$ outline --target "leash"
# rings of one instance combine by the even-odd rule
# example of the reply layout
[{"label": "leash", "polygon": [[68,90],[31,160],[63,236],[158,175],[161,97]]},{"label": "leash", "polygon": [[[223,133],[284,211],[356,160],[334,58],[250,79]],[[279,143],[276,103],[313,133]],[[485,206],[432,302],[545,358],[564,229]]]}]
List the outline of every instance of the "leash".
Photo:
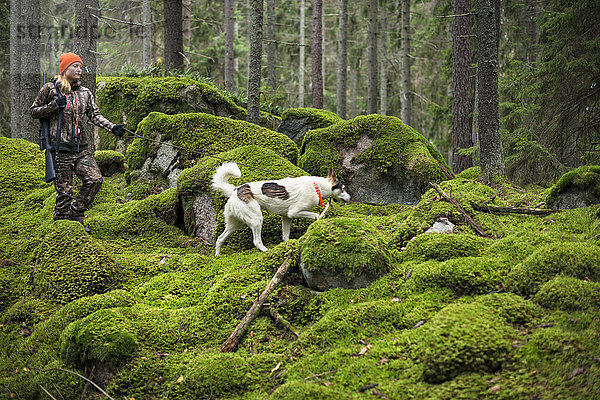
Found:
[{"label": "leash", "polygon": [[[176,149],[190,153],[193,153],[194,151],[188,148],[157,140],[144,137],[144,136],[136,134],[136,133],[126,128],[123,129],[131,135],[130,137],[136,138],[144,140],[158,144],[163,145],[169,146]],[[290,175],[265,169],[235,161],[222,158],[214,155],[209,154],[205,154],[201,156],[205,156],[209,157],[225,162],[234,162],[245,167],[257,170],[268,173],[286,177],[290,177]]]}]

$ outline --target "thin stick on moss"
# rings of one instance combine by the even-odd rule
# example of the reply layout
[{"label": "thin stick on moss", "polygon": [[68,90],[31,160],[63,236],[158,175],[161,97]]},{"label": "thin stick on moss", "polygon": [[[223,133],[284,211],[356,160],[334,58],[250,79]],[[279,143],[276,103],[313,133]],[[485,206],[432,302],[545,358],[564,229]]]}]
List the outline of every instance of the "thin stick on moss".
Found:
[{"label": "thin stick on moss", "polygon": [[76,372],[68,370],[63,368],[57,367],[52,367],[54,368],[49,368],[41,370],[39,371],[44,372],[45,372],[53,370],[57,370],[69,373],[74,375],[83,379],[94,386],[100,392],[107,397],[112,400],[116,400],[109,395],[99,386],[91,380],[88,378]]},{"label": "thin stick on moss", "polygon": [[40,383],[39,386],[52,400],[58,400],[53,396],[52,396]]},{"label": "thin stick on moss", "polygon": [[511,213],[533,215],[548,215],[553,213],[560,212],[560,210],[555,210],[532,208],[506,207],[495,206],[487,205],[482,205],[472,204],[473,208],[478,211],[493,213]]},{"label": "thin stick on moss", "polygon": [[289,270],[295,257],[295,252],[292,252],[285,260],[282,264],[257,300],[255,301],[246,315],[231,334],[225,343],[221,347],[220,352],[230,352],[235,349],[247,330],[252,321],[259,313],[265,301],[275,288],[282,280]]},{"label": "thin stick on moss", "polygon": [[276,309],[272,308],[271,307],[270,312],[270,313],[273,319],[278,323],[282,325],[292,333],[293,333],[298,339],[300,335],[298,331],[293,327],[291,323],[278,313]]},{"label": "thin stick on moss", "polygon": [[477,234],[483,237],[490,238],[491,236],[487,234],[479,224],[470,216],[468,214],[460,204],[454,199],[443,191],[437,184],[430,182],[429,185],[435,189],[444,199],[454,205],[465,218],[469,224],[475,230]]}]

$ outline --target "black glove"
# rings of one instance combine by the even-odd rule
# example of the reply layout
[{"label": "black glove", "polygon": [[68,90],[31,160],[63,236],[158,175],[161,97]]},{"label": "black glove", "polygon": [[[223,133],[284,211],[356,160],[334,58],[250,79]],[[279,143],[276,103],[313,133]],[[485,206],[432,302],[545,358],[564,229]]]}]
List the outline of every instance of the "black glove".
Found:
[{"label": "black glove", "polygon": [[115,125],[111,130],[114,135],[120,137],[125,133],[125,130],[124,125],[120,124],[121,125]]},{"label": "black glove", "polygon": [[66,106],[67,102],[66,96],[61,96],[63,95],[59,96],[55,99],[56,103],[59,108],[63,108]]}]

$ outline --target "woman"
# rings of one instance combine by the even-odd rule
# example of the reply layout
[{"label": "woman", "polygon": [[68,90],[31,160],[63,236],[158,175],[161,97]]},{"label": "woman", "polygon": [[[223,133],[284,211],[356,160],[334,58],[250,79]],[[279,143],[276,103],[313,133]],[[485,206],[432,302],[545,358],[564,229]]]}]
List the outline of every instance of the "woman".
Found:
[{"label": "woman", "polygon": [[[90,90],[80,85],[83,62],[79,56],[73,53],[64,53],[59,58],[59,73],[53,80],[42,87],[30,109],[31,116],[36,119],[50,118],[50,136],[53,146],[56,150],[56,177],[54,184],[57,195],[54,212],[54,220],[67,219],[79,222],[83,225],[84,213],[93,201],[102,184],[102,175],[92,153],[87,150],[88,140],[92,138],[90,132],[86,132],[83,122],[84,113],[96,125],[110,131],[117,136],[122,136],[125,131],[124,126],[114,124],[101,115]],[[74,202],[73,200],[73,173],[83,183]],[[59,115],[62,111],[62,122],[59,135],[57,132]],[[84,224],[84,228],[89,234],[89,230]]]}]

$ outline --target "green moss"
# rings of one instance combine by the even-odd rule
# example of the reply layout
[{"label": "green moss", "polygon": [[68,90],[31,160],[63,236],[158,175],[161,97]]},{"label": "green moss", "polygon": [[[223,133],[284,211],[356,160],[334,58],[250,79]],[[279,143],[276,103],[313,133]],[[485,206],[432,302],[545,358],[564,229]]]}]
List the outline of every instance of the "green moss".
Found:
[{"label": "green moss", "polygon": [[123,154],[115,151],[109,150],[99,150],[94,153],[94,156],[101,171],[103,176],[110,176],[116,173],[121,173],[125,171],[125,158]]},{"label": "green moss", "polygon": [[36,251],[37,264],[33,274],[35,292],[41,297],[64,304],[79,298],[105,292],[115,288],[120,279],[117,265],[114,259],[100,242],[85,233],[81,224],[67,220],[55,222],[55,229],[46,235]]},{"label": "green moss", "polygon": [[481,172],[481,167],[477,166],[476,167],[472,167],[465,170],[456,175],[456,178],[468,179],[473,180],[478,180]]},{"label": "green moss", "polygon": [[373,141],[373,145],[354,158],[353,162],[359,164],[363,163],[400,180],[411,178],[424,190],[430,180],[436,182],[446,179],[441,168],[449,169],[445,163],[440,153],[420,134],[397,118],[377,115],[358,116],[351,120],[338,123],[327,128],[311,130],[305,135],[302,147],[302,155],[297,164],[312,175],[325,175],[328,167],[333,167],[338,171],[342,171],[342,160],[335,147],[351,148],[356,146],[360,137],[365,135]]},{"label": "green moss", "polygon": [[45,188],[49,185],[44,182],[45,168],[45,158],[43,153],[39,150],[39,146],[30,142],[20,139],[11,139],[4,137],[0,137],[0,189],[0,209],[24,199],[30,192],[36,189]]},{"label": "green moss", "polygon": [[112,240],[127,239],[132,243],[136,242],[151,243],[163,245],[169,244],[175,247],[180,246],[183,242],[183,232],[174,226],[179,201],[175,187],[156,195],[152,195],[142,200],[136,200],[123,204],[102,204],[95,208],[86,222],[92,231],[94,236],[99,239]]},{"label": "green moss", "polygon": [[568,172],[561,177],[551,189],[545,202],[551,207],[556,201],[558,195],[567,191],[571,188],[582,190],[590,189],[590,193],[586,200],[586,205],[588,206],[600,203],[600,166],[596,165],[590,165],[586,166],[583,166]]},{"label": "green moss", "polygon": [[436,288],[449,289],[457,296],[471,295],[488,293],[501,288],[505,285],[506,277],[504,276],[507,271],[502,271],[502,264],[493,258],[483,257],[463,257],[465,258],[452,259],[442,262],[430,261],[415,265],[413,268],[412,275],[408,281],[414,291],[421,291],[428,288]]},{"label": "green moss", "polygon": [[515,325],[528,325],[540,315],[540,309],[532,302],[524,299],[516,294],[510,293],[493,293],[486,295],[480,296],[476,298],[476,303],[484,305],[503,318],[509,323]]},{"label": "green moss", "polygon": [[510,277],[520,292],[527,295],[535,294],[544,283],[557,275],[562,275],[582,279],[586,278],[596,281],[600,281],[600,247],[584,243],[565,243],[561,245],[556,244],[540,247],[521,263],[515,266],[511,272]]},{"label": "green moss", "polygon": [[[424,232],[432,226],[437,218],[444,217],[457,225],[455,232],[476,232],[465,222],[463,214],[453,205],[441,199],[436,190],[430,188],[422,197],[420,202],[413,208],[413,212],[407,216],[400,216],[395,224],[390,244],[399,249],[407,245],[408,241],[414,237]],[[474,204],[504,205],[492,188],[481,183],[461,178],[456,178],[452,180],[442,182],[439,186],[445,193],[450,194],[466,212],[478,222],[481,214],[477,214],[473,208]],[[496,224],[494,229],[499,229]]]},{"label": "green moss", "polygon": [[391,256],[387,248],[385,238],[373,226],[358,219],[346,218],[334,218],[317,221],[311,225],[302,239],[301,252],[301,261],[309,271],[316,272],[322,269],[343,274],[348,282],[360,274],[381,275],[389,270],[392,262]]},{"label": "green moss", "polygon": [[490,244],[490,240],[467,234],[462,235],[454,234],[425,233],[417,236],[407,244],[406,249],[402,254],[402,260],[409,260],[423,261],[430,260],[445,261],[453,258],[468,257],[474,257],[482,255],[485,248]]},{"label": "green moss", "polygon": [[324,128],[343,121],[337,114],[326,110],[310,108],[291,108],[284,111],[282,115],[282,121],[289,119],[305,119],[312,129]]},{"label": "green moss", "polygon": [[333,400],[358,398],[358,395],[350,394],[343,388],[330,385],[325,385],[322,383],[315,383],[298,380],[293,380],[295,381],[288,382],[278,388],[270,397],[275,400],[290,400],[295,399],[318,400]]},{"label": "green moss", "polygon": [[[103,115],[113,122],[122,121],[126,115],[126,127],[134,132],[140,121],[153,111],[158,111],[170,114],[199,111],[204,112],[212,111],[215,105],[222,105],[233,118],[244,119],[246,111],[221,94],[214,86],[187,78],[167,77],[143,77],[139,78],[125,77],[98,77],[97,80],[100,84],[97,93],[97,102]],[[186,98],[185,91],[189,91],[191,98]]]},{"label": "green moss", "polygon": [[544,307],[569,311],[573,310],[583,310],[593,308],[600,308],[600,282],[593,282],[566,276],[557,276],[543,284],[533,300]]},{"label": "green moss", "polygon": [[424,367],[424,379],[429,382],[443,382],[465,372],[492,372],[498,370],[506,358],[509,352],[511,340],[516,334],[506,324],[503,319],[498,317],[491,309],[475,304],[455,304],[447,306],[426,323],[419,334],[420,339],[419,346],[422,353],[420,358]]},{"label": "green moss", "polygon": [[60,357],[68,363],[79,366],[99,364],[117,367],[127,361],[138,347],[137,338],[125,327],[126,319],[116,308],[99,310],[88,316],[72,323],[65,328],[60,337]]},{"label": "green moss", "polygon": [[137,134],[150,140],[136,138],[128,148],[126,154],[129,169],[139,169],[147,158],[155,154],[157,146],[152,140],[159,140],[166,143],[172,140],[172,144],[180,148],[180,165],[185,168],[191,167],[201,158],[207,155],[212,155],[247,145],[255,145],[270,149],[293,163],[298,159],[298,148],[292,140],[283,134],[243,121],[237,121],[226,118],[200,113],[194,113],[171,115],[154,112],[146,117],[139,125]]}]

